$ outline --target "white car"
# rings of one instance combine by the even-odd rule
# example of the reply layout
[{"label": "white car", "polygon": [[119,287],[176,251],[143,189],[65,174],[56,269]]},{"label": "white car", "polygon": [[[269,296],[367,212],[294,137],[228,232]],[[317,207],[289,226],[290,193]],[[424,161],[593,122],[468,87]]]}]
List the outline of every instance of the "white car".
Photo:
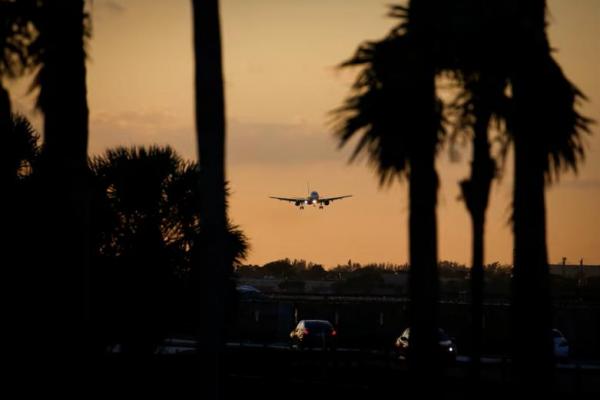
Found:
[{"label": "white car", "polygon": [[553,345],[553,349],[554,357],[559,360],[566,360],[569,356],[569,345],[567,340],[563,334],[557,329],[552,329]]}]

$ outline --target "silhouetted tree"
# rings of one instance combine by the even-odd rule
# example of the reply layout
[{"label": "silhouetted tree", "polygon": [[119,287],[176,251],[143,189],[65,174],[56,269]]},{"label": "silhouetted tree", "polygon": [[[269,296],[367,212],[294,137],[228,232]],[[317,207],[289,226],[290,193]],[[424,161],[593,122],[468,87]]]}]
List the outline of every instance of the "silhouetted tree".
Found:
[{"label": "silhouetted tree", "polygon": [[39,137],[27,119],[22,116],[13,114],[1,132],[3,157],[0,161],[1,168],[3,197],[1,202],[2,226],[6,234],[2,242],[3,256],[8,261],[2,271],[3,292],[6,299],[10,299],[11,305],[6,308],[6,325],[14,327],[9,335],[18,359],[28,353],[22,349],[32,338],[31,321],[33,302],[31,288],[35,278],[30,275],[27,255],[32,253],[32,246],[36,245],[29,240],[36,217],[38,205],[32,177],[36,167],[40,150],[38,144]]},{"label": "silhouetted tree", "polygon": [[447,120],[455,131],[450,137],[456,139],[458,133],[464,139],[465,134],[472,146],[471,171],[470,177],[460,182],[462,197],[472,220],[472,254],[471,277],[472,312],[472,349],[473,371],[477,377],[482,336],[481,326],[482,322],[484,243],[485,214],[488,204],[491,183],[496,173],[496,164],[491,154],[488,130],[492,121],[497,121],[496,127],[500,131],[506,125],[501,123],[506,114],[507,102],[505,93],[508,83],[504,58],[498,54],[505,54],[506,22],[511,15],[505,2],[491,2],[484,4],[478,0],[463,0],[451,2],[436,2],[430,12],[438,16],[436,30],[436,63],[445,82],[454,84],[459,93],[455,100],[446,107]]},{"label": "silhouetted tree", "polygon": [[320,280],[326,278],[327,274],[327,272],[322,265],[318,264],[309,264],[309,266],[307,270],[304,275],[305,275],[307,279]]},{"label": "silhouetted tree", "polygon": [[[177,174],[183,162],[170,148],[151,147],[147,150],[142,148],[108,150],[104,157],[96,157],[92,162],[91,167],[99,188],[94,191],[96,196],[103,196],[93,200],[101,220],[94,219],[95,227],[103,223],[103,228],[94,233],[93,253],[114,260],[117,270],[113,279],[120,282],[122,290],[117,290],[121,298],[119,310],[123,318],[119,321],[125,329],[124,351],[140,354],[151,354],[158,341],[164,336],[165,322],[169,297],[167,291],[171,277],[167,245],[163,243],[171,225],[179,221],[171,219],[169,204],[174,202],[165,195],[165,189],[173,175]],[[108,288],[98,288],[99,295]]]},{"label": "silhouetted tree", "polygon": [[299,272],[292,263],[290,259],[286,258],[287,259],[273,261],[268,263],[264,264],[262,268],[265,275],[271,275],[274,277],[282,279],[288,278],[292,278],[297,276]]},{"label": "silhouetted tree", "polygon": [[471,83],[476,87],[471,89],[472,96],[473,134],[472,144],[473,148],[470,177],[460,182],[461,194],[471,218],[472,244],[471,283],[471,305],[472,309],[471,318],[471,350],[472,372],[477,377],[479,373],[482,342],[484,272],[485,215],[489,200],[491,184],[496,172],[496,164],[491,156],[488,129],[494,110],[492,106],[493,97],[503,92],[503,87],[486,81],[485,74],[476,81]]},{"label": "silhouetted tree", "polygon": [[[462,193],[473,220],[473,355],[478,355],[481,341],[480,332],[483,273],[483,224],[494,166],[490,157],[487,130],[490,117],[503,118],[515,150],[515,178],[513,226],[515,232],[513,303],[514,317],[513,324],[515,361],[517,373],[523,383],[531,384],[530,388],[547,387],[552,365],[551,340],[550,332],[551,320],[545,229],[544,185],[564,169],[575,169],[583,154],[581,132],[586,131],[588,121],[575,111],[575,104],[582,95],[566,78],[552,57],[545,30],[545,0],[537,0],[528,2],[510,1],[486,4],[483,8],[477,1],[466,0],[447,7],[446,19],[455,29],[440,28],[448,35],[441,35],[447,43],[439,46],[443,57],[438,64],[457,74],[469,101],[462,104],[462,112],[474,133],[472,176],[461,184]],[[443,54],[445,49],[452,50],[454,57]],[[505,152],[507,139],[503,139]]]},{"label": "silhouetted tree", "polygon": [[31,124],[24,116],[17,114],[12,114],[3,132],[4,146],[5,156],[0,160],[1,164],[3,180],[3,186],[7,188],[7,191],[16,190],[15,186],[19,181],[31,176],[33,169],[37,164],[40,153],[39,141],[40,137]]},{"label": "silhouetted tree", "polygon": [[488,131],[494,118],[498,121],[496,127],[501,128],[507,101],[504,94],[507,84],[506,79],[499,77],[493,70],[496,64],[488,57],[475,63],[480,68],[473,70],[476,65],[463,66],[462,70],[457,71],[462,81],[462,92],[454,105],[459,115],[456,121],[456,128],[460,131],[466,132],[471,136],[472,150],[471,170],[470,177],[460,182],[461,196],[470,215],[472,227],[472,258],[470,282],[471,286],[471,350],[472,374],[477,380],[479,376],[482,339],[484,278],[485,217],[492,181],[496,174],[496,161],[492,158]]},{"label": "silhouetted tree", "polygon": [[553,361],[551,332],[552,316],[550,296],[546,238],[545,185],[563,170],[576,168],[583,155],[582,132],[587,131],[589,121],[576,111],[576,104],[584,96],[566,77],[552,55],[546,31],[546,0],[537,0],[528,2],[518,2],[510,42],[512,46],[510,73],[514,106],[512,121],[515,160],[513,210],[514,250],[513,310],[513,332],[514,358],[517,375],[522,383],[529,385],[528,389],[536,390],[547,385],[551,378]]},{"label": "silhouetted tree", "polygon": [[[30,26],[28,18],[24,13],[23,1],[17,2],[10,0],[0,0],[0,133],[7,132],[12,117],[10,99],[8,92],[4,85],[4,79],[14,79],[22,75],[30,64],[30,60],[28,57],[28,44],[33,38],[33,32]],[[11,157],[3,147],[1,155],[2,159]]]},{"label": "silhouetted tree", "polygon": [[[33,132],[25,128],[25,124],[21,117],[15,117],[12,112],[11,99],[5,84],[8,80],[17,78],[23,75],[29,64],[29,60],[27,56],[27,46],[31,39],[33,33],[29,28],[29,23],[23,16],[22,3],[13,1],[0,0],[0,139],[3,143],[0,147],[0,185],[3,189],[3,200],[0,209],[0,216],[7,234],[0,247],[4,256],[8,260],[23,259],[22,250],[21,232],[25,223],[22,213],[27,212],[29,217],[32,212],[31,208],[25,206],[24,199],[28,197],[24,193],[23,182],[19,182],[21,174],[21,164],[30,161],[28,154],[33,136]],[[23,300],[28,284],[21,271],[10,270],[5,272],[3,280],[7,286],[3,292],[7,293],[7,298]],[[9,321],[13,321],[14,326],[23,326],[22,314],[26,314],[26,307],[22,301],[15,304],[21,304],[20,309],[14,310]],[[23,332],[19,331],[14,340],[23,340]],[[13,320],[13,316],[18,319]]]},{"label": "silhouetted tree", "polygon": [[226,227],[227,223],[225,193],[225,139],[226,135],[219,5],[219,0],[192,0],[194,35],[196,113],[197,142],[198,146],[201,193],[200,205],[201,217],[207,241],[201,264],[205,272],[193,271],[195,285],[201,298],[203,310],[197,317],[213,321],[209,329],[203,329],[198,332],[201,345],[211,366],[210,370],[216,374],[215,379],[209,379],[207,397],[215,399],[222,397],[221,388],[221,375],[219,371],[222,366],[223,329],[225,317],[224,298],[226,294],[226,283],[232,271],[232,266],[228,265],[224,256]]},{"label": "silhouetted tree", "polygon": [[443,132],[440,102],[436,95],[435,84],[437,69],[434,56],[435,44],[432,36],[439,15],[428,14],[428,9],[437,2],[412,0],[406,8],[398,6],[393,8],[393,15],[401,19],[401,23],[383,40],[362,45],[352,59],[344,63],[343,67],[361,66],[362,70],[353,86],[353,94],[336,112],[339,124],[336,130],[342,146],[357,134],[362,134],[355,149],[352,159],[365,151],[377,169],[382,184],[390,182],[395,176],[407,176],[409,181],[409,229],[411,349],[409,360],[412,369],[422,378],[430,377],[436,367],[437,303],[438,296],[436,209],[438,180],[434,162],[439,140]]},{"label": "silhouetted tree", "polygon": [[[35,278],[32,291],[37,299],[37,309],[31,318],[38,325],[32,329],[43,329],[52,346],[44,346],[43,341],[38,341],[45,350],[66,349],[69,356],[78,357],[85,351],[70,351],[86,346],[86,326],[89,320],[89,268],[88,245],[89,207],[87,175],[88,110],[86,95],[85,37],[89,34],[88,23],[84,9],[84,0],[56,1],[19,0],[14,2],[28,32],[34,32],[26,42],[25,60],[28,69],[38,71],[31,88],[39,90],[37,105],[44,115],[44,141],[37,178],[40,185],[37,198],[41,199],[36,229],[31,229],[31,240],[38,250],[26,262]],[[51,331],[44,329],[50,325],[56,328]]]},{"label": "silhouetted tree", "polygon": [[[114,340],[124,345],[124,351],[139,354],[151,354],[170,329],[181,329],[185,318],[192,318],[197,311],[190,293],[190,273],[202,259],[196,255],[206,242],[199,210],[199,172],[196,163],[183,161],[170,147],[153,147],[147,148],[138,147],[109,149],[105,155],[93,158],[90,165],[93,177],[92,251],[94,256],[94,304],[99,316],[95,321],[95,330],[102,334],[98,341]],[[230,263],[237,266],[245,256],[247,247],[245,236],[234,226],[228,225],[225,258]],[[235,304],[227,303],[230,311]]]},{"label": "silhouetted tree", "polygon": [[[4,0],[0,2],[0,88],[0,122],[9,120],[11,115],[10,98],[8,92],[4,86],[3,81],[4,77],[8,73],[12,75],[13,65],[12,57],[9,53],[12,46],[11,42],[14,38],[13,19],[11,16],[11,9],[14,7],[12,2]],[[4,131],[4,126],[2,126],[2,131]]]}]

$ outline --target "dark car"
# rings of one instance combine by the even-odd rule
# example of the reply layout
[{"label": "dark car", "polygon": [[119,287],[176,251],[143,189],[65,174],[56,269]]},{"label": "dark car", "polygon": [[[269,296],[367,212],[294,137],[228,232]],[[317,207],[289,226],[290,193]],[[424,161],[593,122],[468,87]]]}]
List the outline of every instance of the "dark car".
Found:
[{"label": "dark car", "polygon": [[[438,354],[441,360],[444,361],[455,362],[457,350],[454,340],[445,333],[442,329],[438,329]],[[406,358],[408,354],[410,331],[410,327],[404,330],[401,336],[397,338],[394,345],[398,355],[402,358]]]},{"label": "dark car", "polygon": [[295,329],[290,334],[291,343],[301,349],[306,348],[312,348],[335,349],[336,345],[337,333],[332,324],[326,320],[300,320]]},{"label": "dark car", "polygon": [[249,285],[245,285],[244,284],[236,286],[236,290],[241,300],[249,300],[262,299],[264,298],[264,294],[258,289],[253,286]]}]

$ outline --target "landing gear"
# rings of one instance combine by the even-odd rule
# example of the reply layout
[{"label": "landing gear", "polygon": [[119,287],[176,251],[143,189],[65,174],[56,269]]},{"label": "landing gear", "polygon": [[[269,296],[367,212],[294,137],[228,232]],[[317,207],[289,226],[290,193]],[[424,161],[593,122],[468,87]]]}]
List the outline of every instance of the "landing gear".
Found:
[{"label": "landing gear", "polygon": [[319,207],[319,209],[323,209],[324,208],[321,204]]},{"label": "landing gear", "polygon": [[302,210],[304,209],[304,206],[300,206],[299,209]]}]

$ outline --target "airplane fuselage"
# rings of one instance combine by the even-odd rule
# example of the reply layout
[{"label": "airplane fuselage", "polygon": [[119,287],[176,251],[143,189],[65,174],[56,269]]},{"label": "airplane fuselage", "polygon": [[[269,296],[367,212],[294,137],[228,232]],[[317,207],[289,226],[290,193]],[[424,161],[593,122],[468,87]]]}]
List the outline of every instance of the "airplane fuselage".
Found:
[{"label": "airplane fuselage", "polygon": [[321,198],[317,191],[311,191],[307,197],[290,197],[292,198],[284,197],[279,197],[269,196],[272,198],[285,201],[292,203],[300,209],[310,205],[317,206],[321,209],[325,206],[327,206],[335,200],[351,197],[353,195],[348,195],[333,197],[329,197]]}]

